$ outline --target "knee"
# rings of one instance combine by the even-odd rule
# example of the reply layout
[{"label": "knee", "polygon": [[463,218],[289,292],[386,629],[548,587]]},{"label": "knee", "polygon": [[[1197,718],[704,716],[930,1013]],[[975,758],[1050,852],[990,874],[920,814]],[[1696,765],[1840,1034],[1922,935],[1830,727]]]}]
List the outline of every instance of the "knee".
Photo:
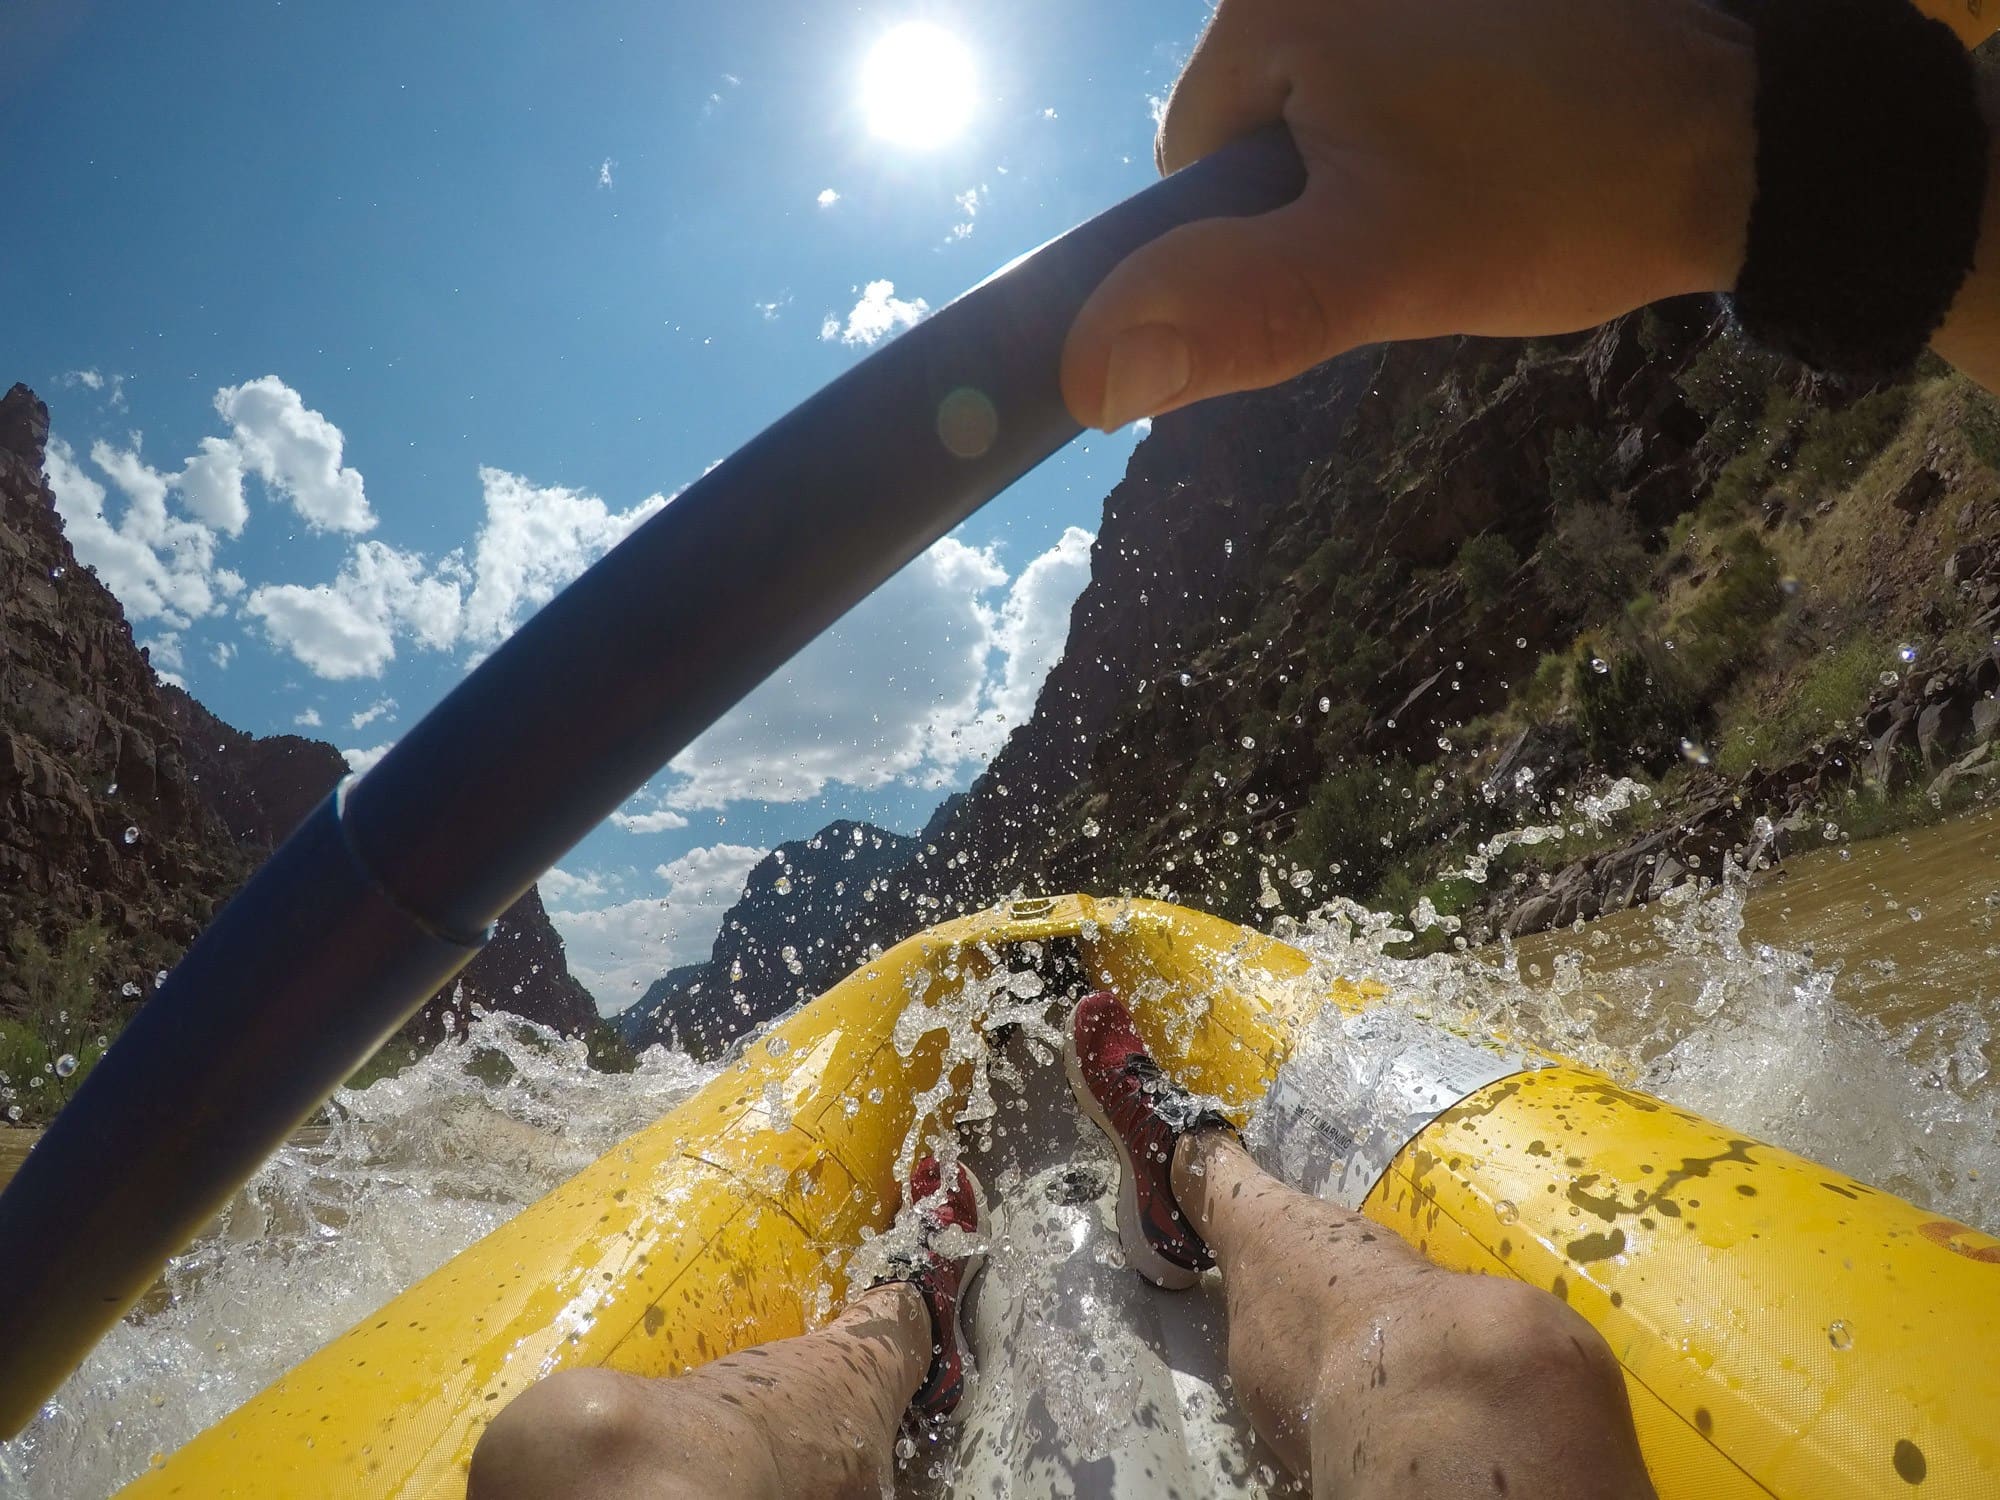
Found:
[{"label": "knee", "polygon": [[504,1408],[487,1427],[475,1449],[468,1478],[468,1500],[531,1500],[582,1491],[590,1476],[602,1476],[618,1466],[639,1425],[629,1376],[594,1368],[558,1372],[532,1386]]},{"label": "knee", "polygon": [[1626,1403],[1622,1375],[1613,1352],[1593,1326],[1553,1294],[1511,1279],[1468,1275],[1452,1277],[1440,1294],[1435,1284],[1426,1290],[1438,1335],[1432,1342],[1435,1378],[1483,1405],[1508,1405],[1527,1400],[1542,1408],[1601,1412]]}]

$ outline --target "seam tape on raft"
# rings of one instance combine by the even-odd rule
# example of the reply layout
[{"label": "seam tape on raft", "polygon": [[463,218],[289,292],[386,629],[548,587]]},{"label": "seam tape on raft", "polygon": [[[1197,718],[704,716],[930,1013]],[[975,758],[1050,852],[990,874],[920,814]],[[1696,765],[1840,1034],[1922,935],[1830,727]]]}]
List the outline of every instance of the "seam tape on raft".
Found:
[{"label": "seam tape on raft", "polygon": [[1256,1161],[1280,1180],[1304,1192],[1357,1211],[1399,1152],[1444,1112],[1493,1082],[1549,1065],[1543,1060],[1482,1045],[1440,1030],[1414,1016],[1382,1008],[1358,1013],[1324,1012],[1278,1072],[1245,1138]]}]

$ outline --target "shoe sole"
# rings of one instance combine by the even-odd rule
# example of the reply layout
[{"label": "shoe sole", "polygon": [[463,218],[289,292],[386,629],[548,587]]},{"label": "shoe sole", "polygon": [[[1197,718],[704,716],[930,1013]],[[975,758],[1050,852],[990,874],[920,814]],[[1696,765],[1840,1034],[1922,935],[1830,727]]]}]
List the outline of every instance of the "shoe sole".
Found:
[{"label": "shoe sole", "polygon": [[1063,1055],[1065,1072],[1079,1106],[1115,1148],[1121,1164],[1115,1217],[1127,1263],[1149,1282],[1163,1290],[1182,1291],[1196,1285],[1201,1275],[1167,1259],[1155,1249],[1145,1231],[1138,1205],[1135,1167],[1122,1134],[1116,1130],[1085,1081],[1075,1041],[1073,1022],[1065,1031]]}]

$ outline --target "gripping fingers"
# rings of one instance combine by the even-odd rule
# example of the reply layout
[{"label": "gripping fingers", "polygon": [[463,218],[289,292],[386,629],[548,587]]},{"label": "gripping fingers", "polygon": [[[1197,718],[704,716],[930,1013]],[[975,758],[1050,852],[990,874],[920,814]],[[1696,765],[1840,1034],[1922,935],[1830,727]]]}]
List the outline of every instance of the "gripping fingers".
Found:
[{"label": "gripping fingers", "polygon": [[1252,218],[1204,220],[1172,231],[1128,257],[1096,291],[1071,329],[1064,351],[1062,379],[1065,402],[1081,424],[1108,430],[1218,394],[1279,383],[1360,342],[1355,321],[1331,300],[1341,294],[1340,256],[1316,210],[1303,200],[1273,213]]}]

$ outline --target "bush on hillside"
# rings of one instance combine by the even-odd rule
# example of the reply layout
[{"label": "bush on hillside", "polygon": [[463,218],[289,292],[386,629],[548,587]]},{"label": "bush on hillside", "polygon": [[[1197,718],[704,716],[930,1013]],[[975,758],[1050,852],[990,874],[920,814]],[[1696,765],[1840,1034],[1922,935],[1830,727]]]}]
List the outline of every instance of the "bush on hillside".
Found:
[{"label": "bush on hillside", "polygon": [[1483,614],[1504,597],[1506,586],[1520,566],[1519,554],[1507,539],[1496,534],[1486,533],[1469,538],[1460,547],[1456,563],[1464,588],[1466,601],[1476,615]]},{"label": "bush on hillside", "polygon": [[1650,563],[1630,513],[1616,504],[1581,504],[1565,513],[1545,542],[1540,555],[1540,570],[1546,591],[1578,618],[1596,620],[1611,616],[1640,591],[1650,574]]}]

